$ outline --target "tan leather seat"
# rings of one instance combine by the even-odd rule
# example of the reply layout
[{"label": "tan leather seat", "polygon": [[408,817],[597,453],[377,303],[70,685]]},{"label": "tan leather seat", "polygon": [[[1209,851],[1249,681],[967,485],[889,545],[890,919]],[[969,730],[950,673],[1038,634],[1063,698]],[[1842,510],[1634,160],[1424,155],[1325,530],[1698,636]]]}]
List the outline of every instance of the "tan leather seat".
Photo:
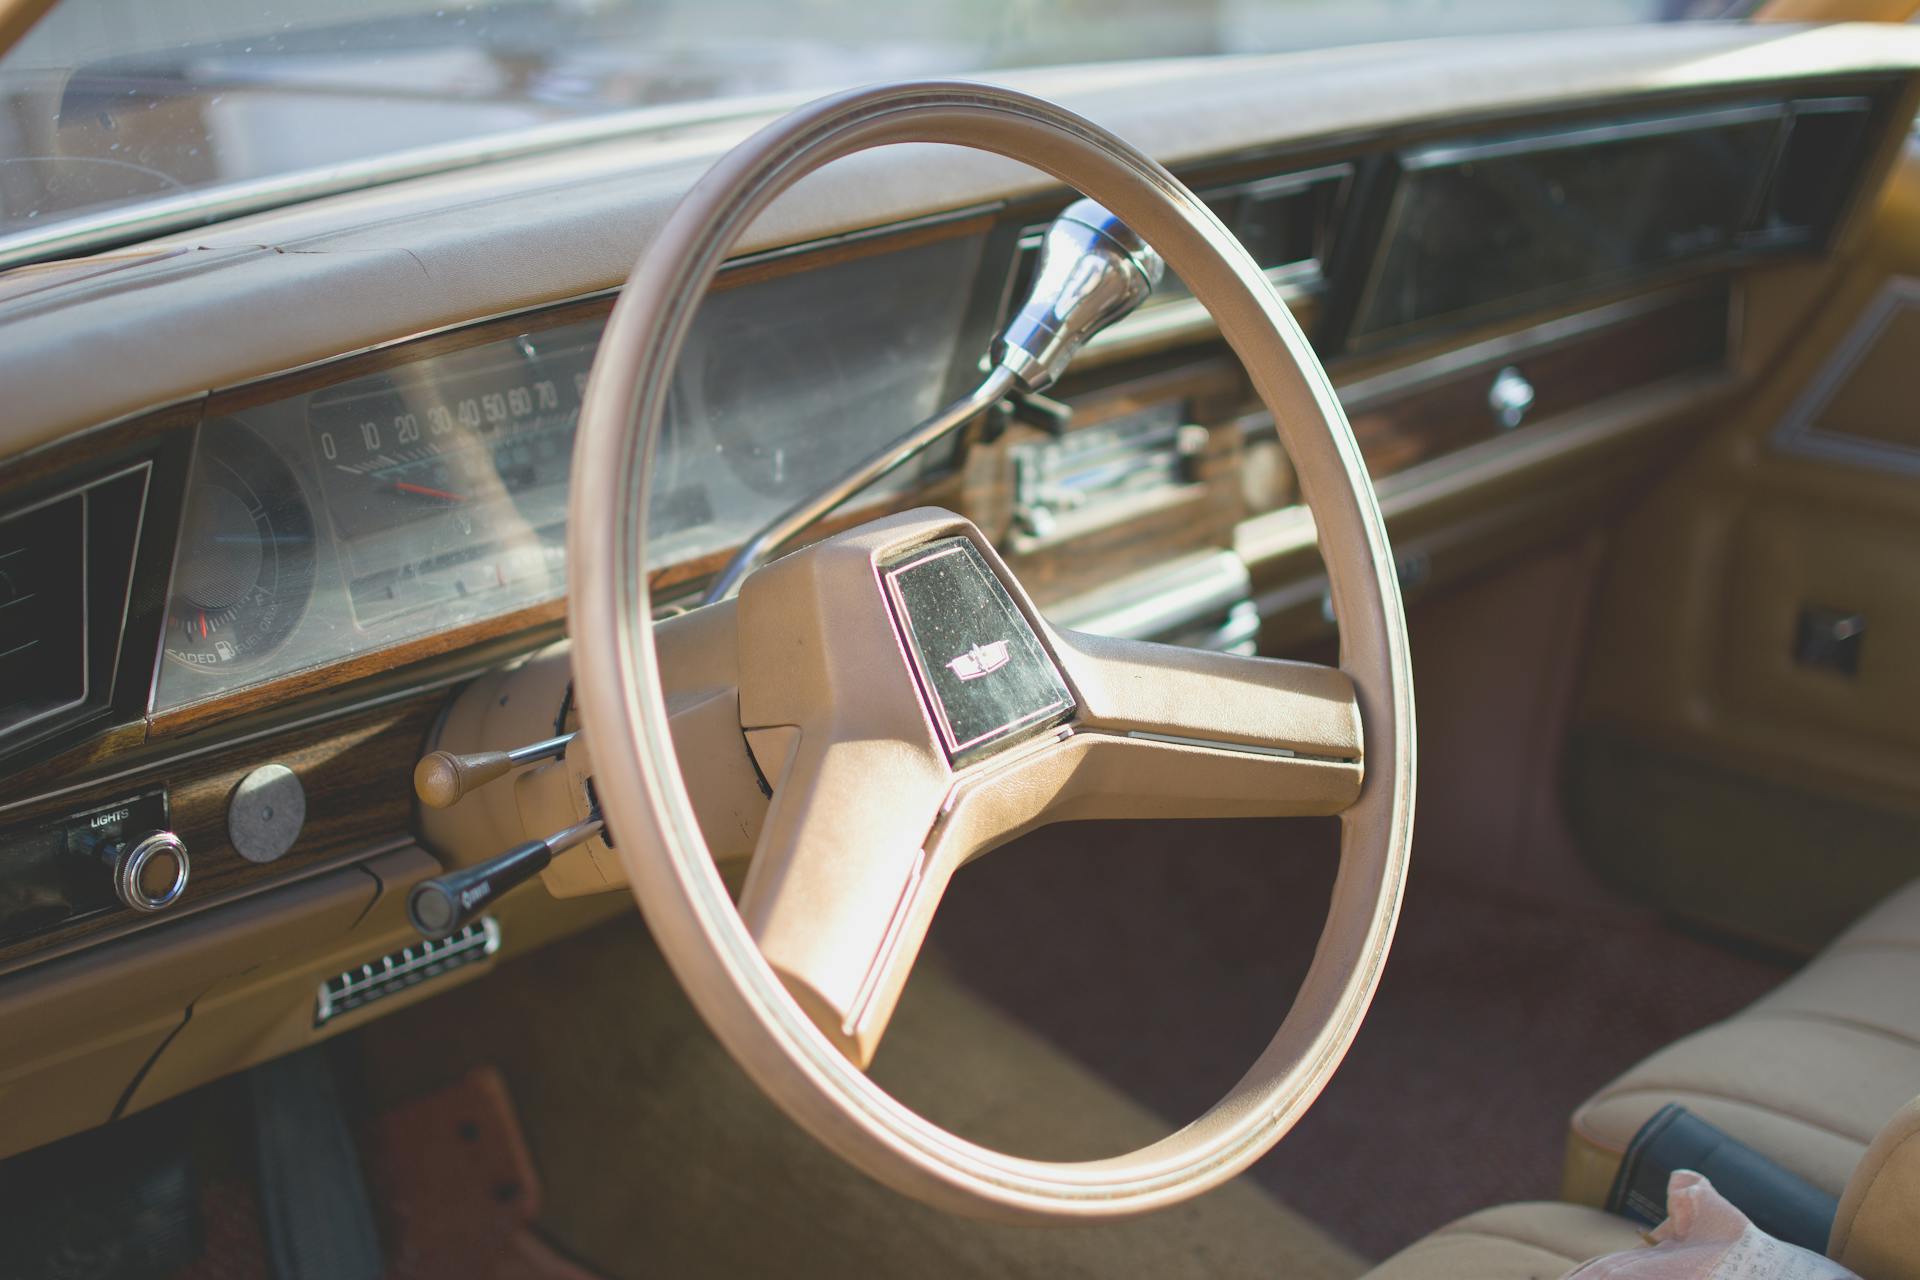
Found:
[{"label": "tan leather seat", "polygon": [[1571,1202],[1602,1205],[1623,1152],[1636,1130],[1665,1103],[1678,1102],[1737,1139],[1836,1196],[1889,1116],[1920,1091],[1920,884],[1917,880],[1870,911],[1793,978],[1737,1015],[1674,1043],[1624,1073],[1579,1108],[1572,1119],[1562,1191]]},{"label": "tan leather seat", "polygon": [[1484,1210],[1445,1226],[1378,1265],[1363,1280],[1556,1280],[1582,1261],[1644,1243],[1638,1226],[1590,1207],[1604,1202],[1621,1155],[1634,1133],[1661,1105],[1676,1101],[1842,1200],[1831,1247],[1833,1255],[1868,1280],[1920,1280],[1920,1030],[1920,883],[1915,881],[1869,912],[1794,977],[1735,1017],[1678,1041],[1624,1073],[1575,1112],[1567,1159],[1567,1198],[1579,1203],[1521,1203]]},{"label": "tan leather seat", "polygon": [[[1645,1239],[1634,1224],[1590,1207],[1556,1202],[1509,1204],[1469,1215],[1419,1240],[1370,1271],[1361,1280],[1554,1280],[1594,1257],[1643,1246]],[[1920,1097],[1901,1106],[1877,1133],[1841,1194],[1826,1253],[1864,1280],[1920,1280]]]},{"label": "tan leather seat", "polygon": [[1625,1220],[1588,1207],[1561,1203],[1538,1202],[1503,1205],[1471,1214],[1424,1237],[1369,1271],[1362,1280],[1556,1280],[1578,1263],[1600,1255],[1635,1247],[1643,1242],[1638,1228]]}]

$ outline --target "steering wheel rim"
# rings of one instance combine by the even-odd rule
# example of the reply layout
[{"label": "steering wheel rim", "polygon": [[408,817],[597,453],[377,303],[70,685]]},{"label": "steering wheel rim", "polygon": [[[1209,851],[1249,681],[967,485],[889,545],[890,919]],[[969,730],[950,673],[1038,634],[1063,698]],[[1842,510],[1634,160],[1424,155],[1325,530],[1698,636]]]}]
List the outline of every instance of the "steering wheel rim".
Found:
[{"label": "steering wheel rim", "polygon": [[[616,305],[590,379],[575,449],[568,544],[573,578],[569,607],[577,704],[593,754],[595,787],[644,918],[697,1010],[755,1083],[824,1144],[877,1179],[934,1206],[992,1219],[1053,1221],[1124,1216],[1179,1202],[1232,1177],[1272,1148],[1318,1094],[1350,1045],[1376,986],[1391,940],[1409,859],[1415,759],[1411,678],[1402,608],[1383,522],[1361,456],[1332,388],[1300,329],[1248,255],[1197,198],[1156,162],[1063,107],[983,84],[924,82],[860,90],[819,100],[771,124],[728,153],[688,192],[641,259]],[[673,370],[700,300],[733,245],[771,201],[806,174],[857,151],[909,142],[959,145],[1031,164],[1098,201],[1147,239],[1212,312],[1278,427],[1318,527],[1341,637],[1339,668],[1350,676],[1367,747],[1363,782],[1342,819],[1341,862],[1314,962],[1277,1034],[1239,1082],[1199,1119],[1148,1147],[1108,1159],[1060,1164],[1011,1156],[970,1143],[913,1113],[874,1084],[815,1024],[762,956],[714,865],[683,779],[668,725],[645,568],[651,467]]]}]

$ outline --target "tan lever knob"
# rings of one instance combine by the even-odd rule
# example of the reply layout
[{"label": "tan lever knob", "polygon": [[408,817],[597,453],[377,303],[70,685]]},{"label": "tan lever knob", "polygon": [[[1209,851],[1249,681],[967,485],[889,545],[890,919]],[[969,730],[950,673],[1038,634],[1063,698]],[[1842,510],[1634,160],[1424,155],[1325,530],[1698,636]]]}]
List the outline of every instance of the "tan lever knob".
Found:
[{"label": "tan lever knob", "polygon": [[449,808],[472,791],[503,776],[519,765],[533,761],[562,755],[575,736],[570,733],[508,751],[492,751],[463,754],[442,750],[431,752],[419,761],[414,772],[414,787],[420,800],[431,808]]},{"label": "tan lever knob", "polygon": [[502,776],[514,767],[507,751],[493,751],[463,755],[441,750],[432,752],[419,761],[414,772],[414,786],[419,799],[426,805],[436,808],[449,808],[470,791]]}]

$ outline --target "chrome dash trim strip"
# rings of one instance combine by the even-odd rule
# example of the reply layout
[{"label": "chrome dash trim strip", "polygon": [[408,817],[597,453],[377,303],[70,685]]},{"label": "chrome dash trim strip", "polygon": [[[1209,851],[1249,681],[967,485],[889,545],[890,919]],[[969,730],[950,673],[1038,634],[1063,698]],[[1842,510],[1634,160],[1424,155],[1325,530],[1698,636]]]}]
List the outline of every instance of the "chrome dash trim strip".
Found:
[{"label": "chrome dash trim strip", "polygon": [[1301,760],[1311,762],[1342,764],[1359,763],[1356,757],[1315,754],[1274,746],[1228,742],[1217,740],[1134,730],[1126,734],[1127,738],[1171,745],[1192,747],[1225,752]]},{"label": "chrome dash trim strip", "polygon": [[1920,449],[1820,428],[1818,419],[1892,321],[1903,311],[1920,309],[1920,277],[1902,276],[1888,280],[1831,352],[1800,396],[1796,398],[1772,433],[1773,448],[1782,453],[1894,474],[1920,475]]}]

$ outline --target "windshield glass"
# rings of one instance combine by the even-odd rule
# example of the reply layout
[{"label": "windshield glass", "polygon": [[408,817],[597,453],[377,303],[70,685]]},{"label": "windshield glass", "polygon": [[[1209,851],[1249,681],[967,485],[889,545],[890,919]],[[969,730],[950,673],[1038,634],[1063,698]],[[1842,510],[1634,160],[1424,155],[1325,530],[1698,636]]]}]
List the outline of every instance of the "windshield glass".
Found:
[{"label": "windshield glass", "polygon": [[503,142],[555,146],[581,126],[636,129],[882,79],[1149,57],[1258,53],[1415,37],[1725,16],[1730,0],[952,0],[907,4],[857,0],[530,0],[465,5],[421,0],[65,0],[0,60],[0,250],[0,263],[96,247],[137,214],[153,232],[394,175],[469,162]]}]

